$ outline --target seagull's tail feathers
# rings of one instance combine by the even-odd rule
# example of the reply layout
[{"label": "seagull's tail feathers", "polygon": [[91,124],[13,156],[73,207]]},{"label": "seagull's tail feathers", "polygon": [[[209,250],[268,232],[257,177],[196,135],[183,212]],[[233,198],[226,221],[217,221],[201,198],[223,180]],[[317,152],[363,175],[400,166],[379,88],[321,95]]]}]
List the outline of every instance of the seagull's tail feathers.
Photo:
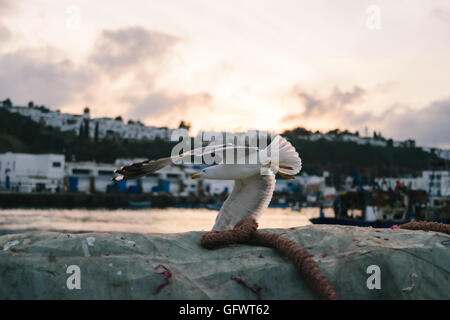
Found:
[{"label": "seagull's tail feathers", "polygon": [[267,157],[268,162],[270,161],[273,166],[278,167],[278,172],[282,177],[287,178],[291,178],[300,172],[302,166],[302,162],[300,157],[291,143],[284,138],[279,135],[277,135],[272,141],[270,145],[265,149],[263,157]]},{"label": "seagull's tail feathers", "polygon": [[172,161],[170,157],[166,158],[163,158],[155,160],[147,160],[142,162],[134,163],[130,165],[124,166],[114,171],[119,175],[113,178],[112,180],[116,181],[140,178],[147,175],[151,174],[159,170],[172,163]]}]

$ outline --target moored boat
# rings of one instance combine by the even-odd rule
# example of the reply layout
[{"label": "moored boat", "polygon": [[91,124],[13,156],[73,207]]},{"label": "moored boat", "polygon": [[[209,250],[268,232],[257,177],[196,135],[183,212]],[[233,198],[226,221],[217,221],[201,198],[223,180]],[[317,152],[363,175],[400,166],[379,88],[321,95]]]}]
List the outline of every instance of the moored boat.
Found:
[{"label": "moored boat", "polygon": [[151,202],[149,201],[127,201],[129,202],[129,206],[134,209],[145,208],[150,208],[151,206]]}]

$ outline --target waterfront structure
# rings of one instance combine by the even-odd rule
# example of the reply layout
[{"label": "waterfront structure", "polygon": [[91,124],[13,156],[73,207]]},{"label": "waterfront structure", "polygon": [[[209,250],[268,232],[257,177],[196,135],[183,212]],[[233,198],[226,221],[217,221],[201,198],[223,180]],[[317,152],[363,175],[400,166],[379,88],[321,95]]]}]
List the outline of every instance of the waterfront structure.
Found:
[{"label": "waterfront structure", "polygon": [[116,168],[113,164],[106,164],[91,162],[67,162],[65,168],[65,191],[70,192],[89,192],[93,193],[98,192],[108,192],[108,186],[113,186],[111,179]]},{"label": "waterfront structure", "polygon": [[70,162],[66,163],[65,173],[66,177],[65,190],[71,192],[110,192],[151,193],[158,194],[163,193],[178,196],[198,195],[200,193],[206,195],[214,195],[232,192],[233,181],[220,181],[205,179],[204,181],[194,180],[190,178],[192,174],[196,173],[200,166],[196,165],[171,165],[164,168],[153,174],[141,178],[117,182],[111,181],[115,170],[120,167],[131,163],[143,161],[145,159],[117,159],[114,164],[107,164],[91,162]]},{"label": "waterfront structure", "polygon": [[403,186],[409,189],[416,190],[423,190],[427,192],[430,197],[441,197],[450,196],[450,171],[441,170],[439,171],[431,171],[422,171],[422,175],[418,177],[408,177],[394,178],[390,177],[384,178],[379,178],[375,179],[376,184],[383,190],[386,191],[390,189],[394,189],[399,186]]},{"label": "waterfront structure", "polygon": [[[0,191],[15,192],[86,192],[90,193],[101,192],[110,192],[149,193],[157,194],[166,193],[174,196],[203,195],[218,195],[231,193],[235,182],[231,180],[192,180],[191,176],[205,166],[196,164],[170,165],[151,175],[140,179],[117,182],[111,181],[115,170],[121,166],[141,161],[145,159],[117,159],[114,164],[87,162],[65,162],[65,155],[55,154],[29,154],[8,152],[0,155]],[[450,171],[446,170],[435,171],[427,170],[417,177],[384,177],[376,178],[375,182],[379,188],[385,191],[399,187],[415,190],[424,190],[433,198],[450,196]],[[275,186],[275,193],[302,194],[309,198],[311,202],[319,197],[330,200],[336,193],[336,189],[326,184],[326,173],[320,177],[304,173],[291,180],[279,179]],[[344,189],[351,190],[354,183],[352,177],[347,177]],[[368,189],[373,186],[364,186]]]},{"label": "waterfront structure", "polygon": [[65,160],[65,156],[57,154],[33,154],[13,153],[9,152],[0,154],[0,190],[20,192],[59,192],[63,191],[63,184]]}]

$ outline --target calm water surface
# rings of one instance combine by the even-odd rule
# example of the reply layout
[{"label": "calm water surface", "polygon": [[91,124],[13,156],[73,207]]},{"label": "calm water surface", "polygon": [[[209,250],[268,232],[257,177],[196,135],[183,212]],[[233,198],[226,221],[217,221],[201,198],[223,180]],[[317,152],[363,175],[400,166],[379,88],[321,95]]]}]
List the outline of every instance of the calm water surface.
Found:
[{"label": "calm water surface", "polygon": [[[13,231],[35,229],[39,230],[66,231],[130,232],[137,233],[174,233],[192,231],[210,231],[213,225],[218,211],[203,209],[190,209],[168,208],[166,209],[129,210],[95,210],[75,209],[71,210],[51,209],[0,209],[0,230],[4,233],[9,233]],[[301,212],[288,209],[268,208],[259,221],[260,228],[284,228],[308,225],[310,218],[319,216],[319,208],[303,208]],[[332,209],[324,209],[326,216],[332,216]]]}]

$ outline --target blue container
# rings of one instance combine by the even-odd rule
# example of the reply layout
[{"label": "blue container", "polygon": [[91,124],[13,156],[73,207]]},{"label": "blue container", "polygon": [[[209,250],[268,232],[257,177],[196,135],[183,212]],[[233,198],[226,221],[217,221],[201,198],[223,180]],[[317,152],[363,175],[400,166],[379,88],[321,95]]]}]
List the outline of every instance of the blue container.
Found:
[{"label": "blue container", "polygon": [[151,190],[151,192],[161,192],[162,190],[163,189],[159,186],[153,186]]},{"label": "blue container", "polygon": [[125,192],[127,191],[127,187],[126,185],[127,181],[125,180],[120,180],[118,183],[119,188],[119,192]]},{"label": "blue container", "polygon": [[141,193],[140,192],[140,187],[135,185],[130,186],[128,187],[128,191],[133,194]]},{"label": "blue container", "polygon": [[163,191],[168,194],[170,193],[170,181],[168,180],[163,180]]},{"label": "blue container", "polygon": [[73,192],[77,192],[78,190],[78,177],[69,177],[69,191]]}]

